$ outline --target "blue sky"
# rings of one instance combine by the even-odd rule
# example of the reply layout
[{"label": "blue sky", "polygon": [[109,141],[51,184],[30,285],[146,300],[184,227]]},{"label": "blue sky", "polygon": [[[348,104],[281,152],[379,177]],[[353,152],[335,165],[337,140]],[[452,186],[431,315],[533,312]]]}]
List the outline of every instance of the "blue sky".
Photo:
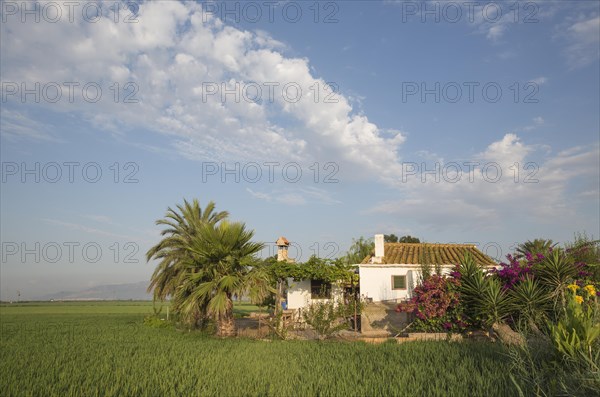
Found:
[{"label": "blue sky", "polygon": [[74,4],[3,2],[1,30],[1,146],[2,164],[1,209],[2,256],[0,290],[1,299],[29,298],[57,291],[147,280],[154,266],[145,260],[144,252],[159,239],[160,228],[153,224],[171,206],[196,197],[204,205],[210,200],[256,231],[256,239],[271,244],[282,234],[293,242],[291,255],[303,259],[314,253],[330,258],[344,253],[353,238],[381,233],[410,234],[430,242],[474,243],[491,256],[504,257],[517,242],[540,237],[566,242],[578,231],[599,237],[600,5],[594,1],[550,2],[366,2],[195,2],[157,1],[126,5],[116,2]]}]

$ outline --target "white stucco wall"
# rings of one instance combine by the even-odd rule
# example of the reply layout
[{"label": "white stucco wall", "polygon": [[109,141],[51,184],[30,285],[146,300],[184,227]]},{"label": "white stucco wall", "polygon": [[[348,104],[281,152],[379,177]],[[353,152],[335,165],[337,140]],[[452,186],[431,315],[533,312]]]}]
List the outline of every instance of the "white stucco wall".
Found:
[{"label": "white stucco wall", "polygon": [[295,281],[291,278],[288,282],[289,288],[288,286],[287,299],[288,309],[297,309],[305,306],[307,301],[310,301],[310,280]]},{"label": "white stucco wall", "polygon": [[[412,298],[412,291],[420,279],[420,265],[409,265],[395,264],[391,265],[381,264],[360,264],[359,269],[360,282],[359,284],[361,296],[372,299],[373,302],[396,300],[396,301],[408,299]],[[295,281],[292,279],[288,279],[288,286],[287,300],[289,309],[299,309],[304,307],[312,302],[310,288],[310,280]],[[392,275],[406,275],[407,288],[402,290],[392,290]],[[343,289],[339,286],[333,283],[332,288],[332,299],[343,299]],[[445,265],[442,269],[442,274],[447,274],[452,271],[452,266],[447,267]],[[435,268],[431,268],[433,273]]]},{"label": "white stucco wall", "polygon": [[[412,298],[412,291],[419,281],[421,273],[419,265],[409,265],[395,264],[391,265],[381,264],[359,264],[360,290],[361,297],[370,298],[375,302],[394,300],[402,300]],[[402,290],[392,290],[392,275],[406,276],[407,288]],[[442,266],[442,274],[449,274],[452,270],[452,266]],[[432,266],[431,272],[436,272]]]},{"label": "white stucco wall", "polygon": [[[360,265],[359,269],[360,283],[360,295],[370,299],[374,302],[408,299],[415,282],[414,271],[406,267],[393,265]],[[401,276],[406,276],[406,282],[407,288],[400,290],[392,290],[392,276],[396,275]]]},{"label": "white stucco wall", "polygon": [[[327,301],[327,299],[311,299],[311,284],[310,280],[295,281],[292,279],[288,279],[288,288],[287,297],[288,309],[299,309],[309,305],[312,301]],[[333,283],[331,293],[332,299],[343,299],[343,289],[339,286]]]}]

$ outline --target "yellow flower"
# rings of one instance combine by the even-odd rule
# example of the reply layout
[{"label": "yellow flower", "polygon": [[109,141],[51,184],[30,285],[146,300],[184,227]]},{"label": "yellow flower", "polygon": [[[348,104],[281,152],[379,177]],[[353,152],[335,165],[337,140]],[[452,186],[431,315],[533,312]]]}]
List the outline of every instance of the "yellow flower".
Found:
[{"label": "yellow flower", "polygon": [[575,284],[570,284],[572,285],[568,285],[567,289],[568,287],[573,293],[577,293],[575,292],[580,288],[579,286]]},{"label": "yellow flower", "polygon": [[576,302],[580,304],[583,302],[583,297],[576,295],[575,298]]},{"label": "yellow flower", "polygon": [[596,295],[596,290],[594,286],[595,285],[587,285],[583,288],[588,292],[589,295],[594,296]]}]

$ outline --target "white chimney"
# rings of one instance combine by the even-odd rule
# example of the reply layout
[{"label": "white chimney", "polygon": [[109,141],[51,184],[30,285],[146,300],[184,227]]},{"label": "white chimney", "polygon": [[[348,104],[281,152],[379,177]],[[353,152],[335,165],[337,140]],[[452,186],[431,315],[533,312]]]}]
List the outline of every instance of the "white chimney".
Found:
[{"label": "white chimney", "polygon": [[384,255],[384,235],[382,234],[377,234],[374,236],[375,252],[374,263],[382,263]]}]

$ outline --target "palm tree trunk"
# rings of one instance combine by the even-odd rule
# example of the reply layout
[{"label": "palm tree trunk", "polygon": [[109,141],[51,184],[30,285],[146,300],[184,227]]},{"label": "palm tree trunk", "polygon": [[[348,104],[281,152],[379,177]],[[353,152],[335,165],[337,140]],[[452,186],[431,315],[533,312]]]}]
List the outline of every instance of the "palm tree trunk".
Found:
[{"label": "palm tree trunk", "polygon": [[232,315],[231,316],[223,315],[219,320],[219,329],[218,334],[222,337],[230,337],[236,335],[236,330],[235,323],[234,319]]},{"label": "palm tree trunk", "polygon": [[236,335],[236,330],[235,321],[233,313],[233,305],[229,296],[228,298],[229,302],[228,303],[228,308],[224,314],[219,315],[218,322],[218,335],[222,337],[230,337]]}]

